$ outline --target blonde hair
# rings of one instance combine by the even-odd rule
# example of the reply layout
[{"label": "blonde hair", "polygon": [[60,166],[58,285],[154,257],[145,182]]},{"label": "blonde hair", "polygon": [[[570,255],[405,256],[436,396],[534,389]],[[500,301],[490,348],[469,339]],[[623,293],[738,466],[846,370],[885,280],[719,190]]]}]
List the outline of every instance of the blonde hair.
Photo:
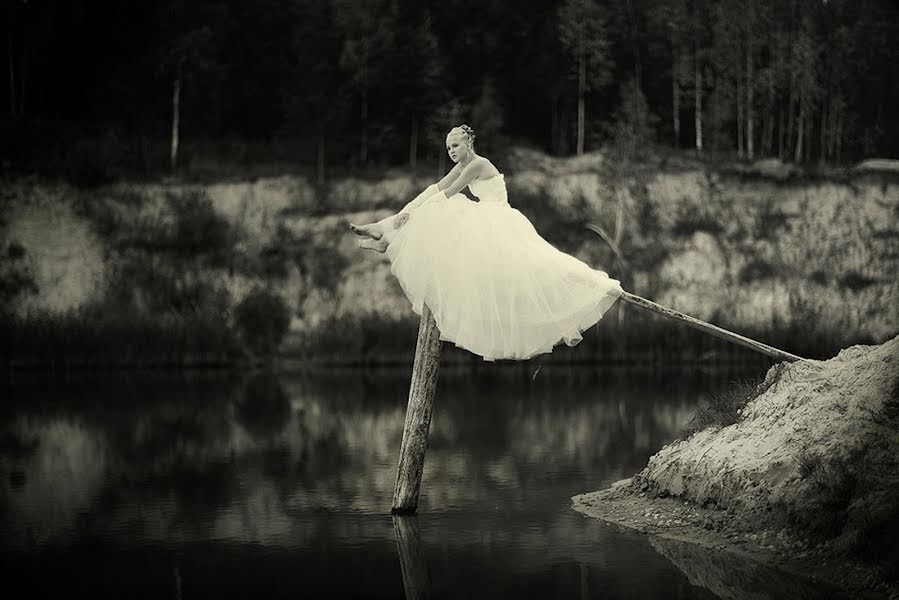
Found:
[{"label": "blonde hair", "polygon": [[456,134],[465,136],[469,143],[473,149],[474,141],[476,136],[473,129],[467,124],[462,124],[462,125],[455,127],[450,131],[448,135],[452,135]]}]

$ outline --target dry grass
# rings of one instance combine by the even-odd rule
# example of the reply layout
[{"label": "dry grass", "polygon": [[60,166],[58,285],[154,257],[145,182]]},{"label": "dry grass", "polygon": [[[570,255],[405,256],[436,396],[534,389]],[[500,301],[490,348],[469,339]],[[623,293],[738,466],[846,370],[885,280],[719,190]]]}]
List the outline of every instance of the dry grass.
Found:
[{"label": "dry grass", "polygon": [[736,381],[724,391],[712,395],[709,399],[690,420],[685,427],[685,433],[689,435],[708,428],[720,428],[736,423],[740,418],[740,411],[747,403],[758,395],[759,391],[758,387],[762,380],[761,378]]}]

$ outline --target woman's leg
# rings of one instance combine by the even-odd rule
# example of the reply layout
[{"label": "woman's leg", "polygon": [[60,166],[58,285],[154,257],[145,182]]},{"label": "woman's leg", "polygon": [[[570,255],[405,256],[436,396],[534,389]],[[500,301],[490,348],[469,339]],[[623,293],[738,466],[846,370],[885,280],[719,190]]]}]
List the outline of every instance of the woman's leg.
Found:
[{"label": "woman's leg", "polygon": [[382,238],[377,240],[373,239],[366,239],[362,241],[358,244],[360,248],[371,250],[381,253],[385,252],[389,244],[387,238]]},{"label": "woman's leg", "polygon": [[436,194],[439,190],[436,184],[432,184],[401,209],[397,214],[389,216],[375,223],[363,225],[357,225],[350,223],[351,230],[357,235],[368,237],[374,240],[380,240],[382,236],[386,233],[394,230],[394,220],[398,214],[405,213],[410,213],[432,195]]},{"label": "woman's leg", "polygon": [[351,230],[357,235],[370,238],[374,240],[378,240],[382,237],[384,232],[388,230],[384,225],[386,221],[391,221],[389,224],[392,225],[393,215],[381,221],[374,223],[363,225],[357,225],[350,223]]}]

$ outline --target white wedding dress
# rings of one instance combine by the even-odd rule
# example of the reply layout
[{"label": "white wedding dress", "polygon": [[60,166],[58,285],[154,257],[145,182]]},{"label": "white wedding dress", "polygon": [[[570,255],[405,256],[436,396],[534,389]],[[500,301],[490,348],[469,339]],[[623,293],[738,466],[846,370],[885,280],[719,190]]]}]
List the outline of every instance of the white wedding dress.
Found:
[{"label": "white wedding dress", "polygon": [[431,309],[442,339],[488,359],[526,359],[547,352],[562,341],[572,347],[582,339],[582,332],[595,324],[614,303],[621,291],[619,282],[579,260],[558,250],[541,237],[523,214],[509,205],[504,175],[472,182],[469,188],[480,201],[475,203],[460,193],[448,198],[440,192],[418,202],[407,221],[399,230],[386,229],[389,245],[386,252],[391,262],[391,269],[417,314],[421,314],[425,303]]}]

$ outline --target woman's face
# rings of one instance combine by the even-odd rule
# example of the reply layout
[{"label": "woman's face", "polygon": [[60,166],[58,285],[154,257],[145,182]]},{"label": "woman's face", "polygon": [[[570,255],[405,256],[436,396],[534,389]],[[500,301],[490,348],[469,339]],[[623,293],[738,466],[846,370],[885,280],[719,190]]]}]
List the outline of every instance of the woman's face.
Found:
[{"label": "woman's face", "polygon": [[470,149],[467,137],[463,134],[450,133],[446,139],[446,145],[447,151],[450,157],[454,162],[458,162],[466,157]]}]

